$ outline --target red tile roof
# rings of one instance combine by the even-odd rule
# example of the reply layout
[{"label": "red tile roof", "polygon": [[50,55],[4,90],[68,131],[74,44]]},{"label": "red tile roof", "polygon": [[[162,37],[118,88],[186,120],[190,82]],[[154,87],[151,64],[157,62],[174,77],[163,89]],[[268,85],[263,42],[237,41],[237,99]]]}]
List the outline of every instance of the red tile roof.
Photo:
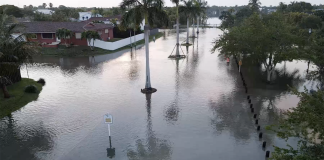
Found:
[{"label": "red tile roof", "polygon": [[55,33],[57,29],[61,28],[65,28],[70,30],[73,32],[83,32],[87,30],[96,30],[113,28],[113,25],[107,24],[98,23],[92,24],[88,22],[23,22],[25,23],[20,23],[22,24],[26,27],[24,32],[29,33]]}]

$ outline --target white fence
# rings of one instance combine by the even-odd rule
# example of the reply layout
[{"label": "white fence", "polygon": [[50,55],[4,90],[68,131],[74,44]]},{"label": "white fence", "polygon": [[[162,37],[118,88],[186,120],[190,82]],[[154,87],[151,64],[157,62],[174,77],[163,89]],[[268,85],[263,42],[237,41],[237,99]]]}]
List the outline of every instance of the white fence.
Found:
[{"label": "white fence", "polygon": [[[95,40],[94,46],[100,48],[108,50],[115,50],[123,47],[127,45],[130,45],[130,43],[134,43],[135,39],[136,41],[136,42],[144,39],[144,33],[140,34],[139,34],[135,36],[129,37],[131,38],[127,38],[114,42],[108,42],[100,40]],[[93,44],[93,40],[91,40],[91,45]]]}]

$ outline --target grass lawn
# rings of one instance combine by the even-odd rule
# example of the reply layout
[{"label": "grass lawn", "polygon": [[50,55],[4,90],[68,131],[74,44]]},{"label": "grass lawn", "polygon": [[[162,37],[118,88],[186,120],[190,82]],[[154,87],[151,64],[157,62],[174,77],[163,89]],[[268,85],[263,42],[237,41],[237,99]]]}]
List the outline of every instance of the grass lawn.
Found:
[{"label": "grass lawn", "polygon": [[[109,54],[129,48],[131,47],[128,45],[123,47],[116,50],[106,50],[99,48],[95,48],[92,52],[89,46],[73,46],[69,48],[66,48],[65,45],[61,45],[57,48],[41,48],[41,51],[40,51],[43,56],[50,56],[67,57],[86,56],[100,55],[103,54]],[[138,41],[137,40],[136,45],[140,45],[145,43],[145,39]],[[155,35],[156,40],[157,39],[163,36],[163,33],[159,33]],[[153,36],[150,36],[150,41],[153,41]]]},{"label": "grass lawn", "polygon": [[[11,97],[12,98],[6,99],[4,99],[4,96],[2,90],[0,92],[0,119],[19,109],[23,107],[30,102],[33,101],[37,100],[38,96],[42,89],[42,85],[31,79],[26,78],[22,78],[22,80],[9,86],[7,86],[7,89]],[[38,93],[25,93],[24,90],[27,85],[34,85],[38,88]]]}]

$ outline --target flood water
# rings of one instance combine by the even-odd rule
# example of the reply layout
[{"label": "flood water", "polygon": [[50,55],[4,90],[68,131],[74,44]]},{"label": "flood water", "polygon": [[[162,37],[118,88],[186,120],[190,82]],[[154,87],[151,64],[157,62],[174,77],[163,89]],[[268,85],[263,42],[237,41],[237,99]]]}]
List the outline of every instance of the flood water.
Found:
[{"label": "flood water", "polygon": [[[165,30],[165,36],[150,44],[150,63],[152,87],[157,88],[157,92],[151,95],[144,95],[139,91],[145,86],[145,51],[143,47],[139,47],[136,51],[126,50],[112,54],[89,57],[63,58],[53,57],[40,57],[33,59],[37,64],[28,67],[29,77],[35,79],[43,78],[47,81],[37,101],[32,102],[10,116],[0,120],[0,160],[34,159],[47,160],[85,160],[92,159],[101,160],[108,159],[106,150],[109,146],[107,125],[103,122],[103,115],[109,113],[113,115],[114,122],[111,126],[112,146],[117,149],[113,159],[120,160],[169,160],[194,160],[198,159],[209,160],[213,159],[226,160],[250,159],[261,160],[265,159],[265,152],[261,147],[263,141],[267,141],[267,150],[273,151],[272,145],[285,146],[284,141],[264,129],[265,126],[276,122],[281,109],[287,109],[296,105],[299,100],[287,91],[286,87],[274,88],[266,88],[253,82],[260,77],[246,77],[249,90],[257,114],[260,114],[260,123],[264,137],[260,141],[256,127],[236,65],[233,61],[228,66],[223,57],[218,57],[217,53],[211,54],[212,40],[222,33],[219,29],[202,29],[198,39],[191,39],[193,46],[181,48],[188,58],[175,61],[168,58],[176,43],[175,30]],[[300,69],[299,74],[303,77],[307,64],[300,62],[286,62],[287,72],[292,72],[295,68]],[[181,41],[185,40],[186,32],[181,32]],[[23,78],[28,76],[25,67],[22,71]],[[306,82],[302,82],[295,85],[300,89]],[[278,68],[284,67],[281,63]],[[248,72],[247,68],[242,71]]]}]

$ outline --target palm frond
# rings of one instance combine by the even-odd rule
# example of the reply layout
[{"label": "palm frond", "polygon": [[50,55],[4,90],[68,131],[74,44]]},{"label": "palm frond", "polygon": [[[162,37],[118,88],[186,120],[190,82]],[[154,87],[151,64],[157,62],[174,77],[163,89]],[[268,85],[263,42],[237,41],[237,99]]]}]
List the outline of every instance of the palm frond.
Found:
[{"label": "palm frond", "polygon": [[154,7],[150,7],[149,9],[148,7],[148,21],[151,27],[152,26],[154,25],[154,21],[159,21],[166,26],[168,26],[169,20],[169,18],[166,12],[165,11]]},{"label": "palm frond", "polygon": [[128,6],[129,7],[134,6],[138,4],[139,5],[143,5],[137,0],[124,0],[120,3],[120,7],[122,10],[126,10]]},{"label": "palm frond", "polygon": [[144,18],[144,15],[143,6],[137,6],[131,9],[122,16],[120,27],[123,29],[131,28],[130,27],[131,25],[135,25],[137,26],[141,24]]}]

